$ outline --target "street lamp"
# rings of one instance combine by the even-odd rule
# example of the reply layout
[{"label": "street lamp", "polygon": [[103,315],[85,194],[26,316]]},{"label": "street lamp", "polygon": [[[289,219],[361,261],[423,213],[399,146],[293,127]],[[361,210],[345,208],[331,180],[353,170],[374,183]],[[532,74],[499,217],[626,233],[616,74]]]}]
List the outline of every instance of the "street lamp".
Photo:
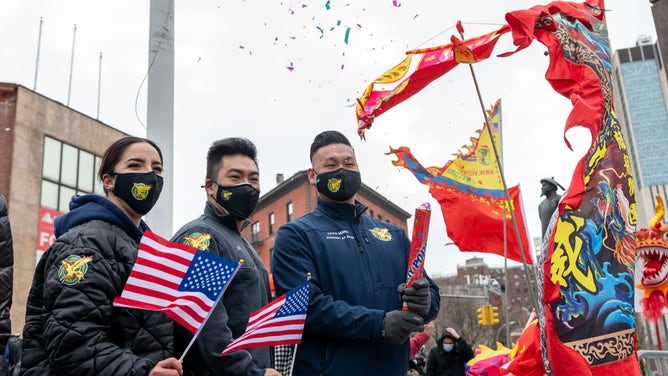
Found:
[{"label": "street lamp", "polygon": [[[507,326],[519,324],[515,321],[511,321],[501,325],[497,331],[495,339],[495,343],[498,343],[498,337],[502,329]],[[510,343],[507,343],[508,346],[510,346]],[[509,342],[509,339],[506,340]]]}]

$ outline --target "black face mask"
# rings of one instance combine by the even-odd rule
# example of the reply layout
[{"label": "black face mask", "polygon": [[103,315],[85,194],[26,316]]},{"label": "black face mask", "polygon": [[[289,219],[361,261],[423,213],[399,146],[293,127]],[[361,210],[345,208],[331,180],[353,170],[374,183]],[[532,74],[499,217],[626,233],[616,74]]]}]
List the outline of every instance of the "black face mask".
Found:
[{"label": "black face mask", "polygon": [[359,171],[352,171],[342,168],[335,171],[319,174],[316,172],[317,176],[315,181],[318,192],[335,201],[347,201],[357,193],[361,186],[361,177]]},{"label": "black face mask", "polygon": [[134,211],[139,214],[144,215],[148,213],[153,207],[159,198],[163,184],[163,178],[153,172],[145,173],[114,173],[116,179],[112,191],[115,195],[126,203]]},{"label": "black face mask", "polygon": [[218,186],[215,201],[229,213],[236,218],[240,220],[248,218],[256,208],[259,198],[260,191],[256,189],[248,183],[244,183],[232,186],[222,186],[216,183]]}]

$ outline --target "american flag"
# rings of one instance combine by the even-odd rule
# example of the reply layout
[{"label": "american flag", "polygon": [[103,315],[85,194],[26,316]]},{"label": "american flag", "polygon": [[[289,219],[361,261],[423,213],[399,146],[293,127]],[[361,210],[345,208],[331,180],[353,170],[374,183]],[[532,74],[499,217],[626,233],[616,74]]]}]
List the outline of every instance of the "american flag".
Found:
[{"label": "american flag", "polygon": [[140,241],[137,259],[120,297],[114,298],[113,306],[162,311],[195,334],[206,320],[212,308],[238,270],[240,264],[206,252],[181,244],[170,242],[147,230]]},{"label": "american flag", "polygon": [[309,292],[310,280],[303,283],[251,314],[246,330],[242,335],[228,345],[221,354],[222,355],[241,349],[289,344],[300,344],[309,300]]}]

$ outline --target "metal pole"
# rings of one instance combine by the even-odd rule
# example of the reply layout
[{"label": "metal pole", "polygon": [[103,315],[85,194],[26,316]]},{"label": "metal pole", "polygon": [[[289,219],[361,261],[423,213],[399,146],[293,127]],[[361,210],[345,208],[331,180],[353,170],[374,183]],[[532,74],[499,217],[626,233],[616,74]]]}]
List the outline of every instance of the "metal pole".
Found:
[{"label": "metal pole", "polygon": [[505,312],[506,330],[506,343],[508,346],[510,342],[509,321],[509,317],[510,303],[508,293],[508,288],[509,280],[508,282],[507,247],[507,223],[505,219],[506,218],[505,205],[503,208],[503,228],[504,250],[504,269],[505,289],[504,293],[505,303],[504,307]]},{"label": "metal pole", "polygon": [[[497,164],[499,166],[499,170],[504,190],[509,207],[510,207],[510,197],[502,167],[500,163],[499,152],[497,149],[494,138],[489,126],[489,122],[477,80],[472,64],[468,63],[469,67],[482,111],[484,116],[485,124],[487,130],[490,134],[491,142]],[[520,253],[524,266],[525,276],[527,279],[529,290],[534,307],[538,307],[538,301],[533,289],[531,282],[532,280],[529,275],[529,270],[520,236],[519,235],[519,230],[513,209],[510,212],[516,238],[520,249]],[[464,39],[463,33],[460,33],[462,40]],[[505,217],[503,219],[505,223]]]},{"label": "metal pole", "polygon": [[150,0],[150,17],[149,40],[147,104],[147,137],[157,143],[162,150],[163,158],[163,172],[164,184],[160,199],[146,218],[154,232],[170,237],[172,233],[173,212],[174,156],[174,51],[175,31],[174,26],[175,12],[173,0]]},{"label": "metal pole", "polygon": [[103,55],[101,51],[99,54],[98,80],[97,103],[97,108],[96,119],[100,120],[99,119],[100,109],[100,103],[101,83],[101,79],[102,59]]},{"label": "metal pole", "polygon": [[35,91],[37,82],[38,72],[39,61],[41,46],[41,39],[42,31],[43,19],[44,18],[40,17],[40,22],[39,26],[38,39],[37,50],[35,68],[33,91]]},{"label": "metal pole", "polygon": [[[509,329],[510,325],[514,325],[518,323],[515,321],[511,321],[506,323],[505,323],[497,330],[495,338],[495,342],[498,343],[498,337],[500,333],[500,331],[505,327],[508,331],[508,327]],[[506,343],[507,347],[510,347],[510,342],[508,342]],[[497,349],[498,351],[498,348]]]},{"label": "metal pole", "polygon": [[70,69],[69,78],[68,89],[67,100],[66,104],[69,108],[70,101],[71,89],[73,71],[75,44],[77,26],[74,23],[72,44],[71,57]]}]

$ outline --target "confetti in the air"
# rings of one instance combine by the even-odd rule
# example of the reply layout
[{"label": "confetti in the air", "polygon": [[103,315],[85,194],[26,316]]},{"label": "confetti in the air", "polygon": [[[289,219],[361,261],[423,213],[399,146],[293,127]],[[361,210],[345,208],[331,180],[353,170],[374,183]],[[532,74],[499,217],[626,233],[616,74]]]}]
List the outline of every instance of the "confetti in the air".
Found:
[{"label": "confetti in the air", "polygon": [[401,3],[399,1],[395,0],[392,1],[392,2],[395,7],[400,7],[401,5]]}]

